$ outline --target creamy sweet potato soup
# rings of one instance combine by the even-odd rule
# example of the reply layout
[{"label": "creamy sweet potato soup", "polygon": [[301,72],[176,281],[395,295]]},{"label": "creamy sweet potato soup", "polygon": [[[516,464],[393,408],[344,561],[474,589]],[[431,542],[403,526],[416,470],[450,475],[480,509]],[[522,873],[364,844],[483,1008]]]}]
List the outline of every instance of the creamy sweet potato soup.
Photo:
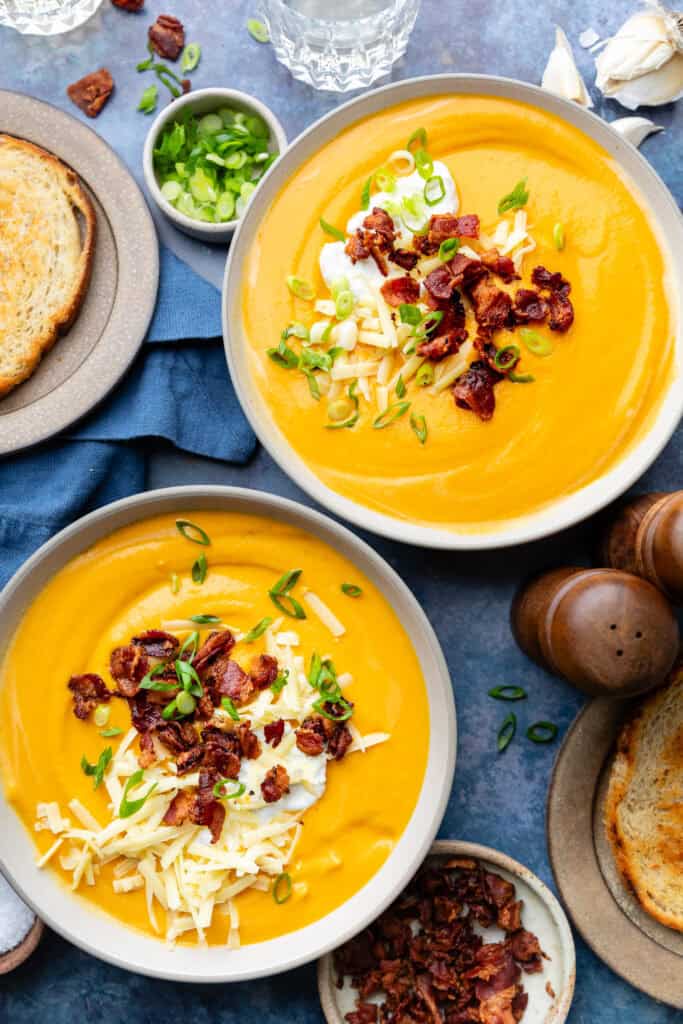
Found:
[{"label": "creamy sweet potato soup", "polygon": [[330,488],[366,506],[412,522],[469,530],[489,528],[534,512],[600,477],[643,435],[673,375],[674,322],[669,301],[670,274],[644,202],[602,148],[562,120],[522,103],[480,96],[439,96],[404,104],[358,122],[320,150],[296,172],[265,215],[247,258],[242,314],[254,382],[276,425],[313,472]]},{"label": "creamy sweet potato soup", "polygon": [[0,770],[5,795],[35,839],[39,861],[83,897],[125,923],[168,940],[237,944],[266,940],[316,921],[359,890],[386,860],[410,818],[422,784],[428,748],[428,705],[419,663],[406,634],[383,596],[343,556],[298,529],[258,517],[198,511],[177,522],[171,515],[153,518],[117,531],[69,563],[51,581],[27,611],[0,671]]}]

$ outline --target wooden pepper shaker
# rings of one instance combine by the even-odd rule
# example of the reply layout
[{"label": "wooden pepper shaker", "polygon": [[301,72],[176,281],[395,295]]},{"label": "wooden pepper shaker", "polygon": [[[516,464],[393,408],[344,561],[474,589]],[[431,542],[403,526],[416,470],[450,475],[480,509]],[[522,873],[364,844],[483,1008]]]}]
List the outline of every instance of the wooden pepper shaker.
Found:
[{"label": "wooden pepper shaker", "polygon": [[622,507],[603,537],[600,550],[601,561],[606,565],[642,576],[662,591],[677,605],[683,605],[683,490],[670,493],[653,493],[640,496],[630,501]]},{"label": "wooden pepper shaker", "polygon": [[583,691],[594,696],[630,697],[661,685],[672,667],[678,653],[679,635],[677,621],[669,602],[653,585],[637,576],[613,569],[570,568],[554,570],[534,579],[520,590],[514,599],[511,614],[513,632],[522,650],[535,661],[555,674],[563,677]]}]

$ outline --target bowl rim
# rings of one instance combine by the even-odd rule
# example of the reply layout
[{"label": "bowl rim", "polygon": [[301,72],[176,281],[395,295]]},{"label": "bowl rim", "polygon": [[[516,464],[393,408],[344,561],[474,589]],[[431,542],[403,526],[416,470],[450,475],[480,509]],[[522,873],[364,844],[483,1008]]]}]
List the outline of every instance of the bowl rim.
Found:
[{"label": "bowl rim", "polygon": [[286,151],[288,143],[283,126],[272,110],[258,98],[242,91],[224,87],[207,87],[186,93],[176,98],[159,112],[152,123],[145,138],[142,160],[144,178],[150,194],[159,208],[171,221],[184,228],[204,232],[207,237],[218,241],[221,237],[234,231],[241,218],[236,217],[228,221],[213,223],[193,219],[179,211],[165,198],[158,184],[153,164],[153,151],[157,138],[163,127],[185,107],[214,98],[218,100],[231,100],[251,109],[267,123],[272,133],[271,142],[276,142],[279,157]]},{"label": "bowl rim", "polygon": [[73,522],[41,546],[15,573],[0,594],[0,662],[26,609],[57,571],[99,539],[124,526],[160,514],[201,509],[249,513],[279,520],[311,533],[349,559],[377,586],[403,627],[419,661],[425,679],[429,710],[430,737],[423,783],[411,818],[386,861],[365,885],[335,910],[301,929],[226,953],[224,946],[182,947],[182,958],[162,941],[127,926],[77,896],[50,873],[37,868],[32,837],[0,790],[0,870],[20,896],[45,923],[79,948],[111,964],[144,975],[182,982],[222,983],[275,975],[314,960],[361,930],[397,896],[426,854],[440,826],[454,780],[457,739],[455,700],[449,671],[440,643],[421,605],[391,565],[368,544],[343,525],[313,509],[286,498],[256,490],[222,485],[184,485],[142,492],[104,506]]},{"label": "bowl rim", "polygon": [[[261,180],[259,192],[238,224],[227,259],[222,290],[222,315],[224,346],[231,377],[242,408],[261,443],[286,474],[326,510],[365,530],[421,547],[450,550],[492,550],[542,539],[580,522],[617,499],[650,467],[672,436],[683,414],[683,391],[679,384],[683,370],[683,290],[676,280],[683,275],[683,216],[666,184],[640,152],[594,112],[532,84],[502,76],[461,73],[449,73],[405,79],[362,94],[331,110],[296,137],[281,158]],[[239,298],[244,256],[270,203],[296,169],[333,137],[332,125],[338,133],[359,120],[400,102],[437,95],[473,94],[512,99],[558,116],[602,146],[624,176],[648,203],[652,224],[668,262],[675,338],[673,378],[643,436],[602,476],[575,491],[545,505],[533,513],[504,522],[503,526],[478,530],[456,530],[410,522],[367,507],[336,492],[318,478],[281,433],[253,384],[241,339],[242,321]]]}]

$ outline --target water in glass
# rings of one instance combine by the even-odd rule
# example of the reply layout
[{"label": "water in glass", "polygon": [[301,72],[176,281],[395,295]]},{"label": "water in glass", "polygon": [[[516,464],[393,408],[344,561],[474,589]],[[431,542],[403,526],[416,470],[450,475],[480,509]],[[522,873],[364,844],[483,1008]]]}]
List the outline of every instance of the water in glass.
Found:
[{"label": "water in glass", "polygon": [[368,86],[378,78],[389,73],[393,63],[404,53],[417,16],[421,0],[262,0],[262,10],[277,57],[297,78],[321,89],[344,91]]},{"label": "water in glass", "polygon": [[0,25],[6,25],[24,34],[52,35],[69,31],[83,24],[100,6],[103,0],[0,0]]}]

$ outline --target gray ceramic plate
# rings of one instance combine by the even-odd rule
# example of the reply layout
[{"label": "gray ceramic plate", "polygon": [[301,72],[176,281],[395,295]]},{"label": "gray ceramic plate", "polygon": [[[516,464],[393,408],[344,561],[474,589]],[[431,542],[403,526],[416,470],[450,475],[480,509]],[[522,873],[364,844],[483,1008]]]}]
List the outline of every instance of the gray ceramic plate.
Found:
[{"label": "gray ceramic plate", "polygon": [[[551,892],[529,869],[497,850],[476,844],[454,840],[439,840],[432,845],[430,856],[461,856],[475,858],[515,885],[517,898],[524,900],[523,915],[524,926],[538,937],[541,947],[548,957],[542,973],[523,976],[524,987],[530,997],[523,1019],[523,1024],[561,1024],[568,1014],[573,996],[576,970],[574,945],[570,928],[563,910]],[[324,1014],[329,1024],[344,1024],[344,1015],[354,1009],[355,992],[346,980],[343,989],[336,988],[332,956],[328,954],[318,962],[318,987]],[[500,941],[501,932],[493,927],[486,934],[487,941]]]},{"label": "gray ceramic plate", "polygon": [[75,895],[50,872],[36,868],[33,840],[0,791],[0,868],[20,895],[49,926],[86,951],[127,970],[177,981],[198,982],[226,982],[271,975],[315,959],[366,926],[399,894],[427,853],[441,821],[453,781],[456,745],[455,709],[448,670],[437,639],[421,607],[397,574],[366,544],[335,522],[294,502],[255,491],[217,486],[192,486],[143,493],[99,509],[57,534],[24,564],[0,595],[0,660],[26,608],[53,575],[71,559],[118,528],[155,515],[213,509],[264,516],[299,527],[322,540],[351,561],[378,587],[400,620],[417,654],[425,680],[429,707],[430,742],[424,779],[413,815],[390,856],[375,876],[343,905],[311,925],[278,938],[229,951],[222,946],[182,948],[182,952],[122,924]]},{"label": "gray ceramic plate", "polygon": [[563,901],[575,925],[593,951],[621,977],[654,998],[683,1010],[683,935],[661,925],[645,913],[624,884],[616,868],[603,826],[604,801],[612,755],[620,727],[633,704],[601,698],[592,702],[580,713],[567,735],[557,758],[549,792],[547,818],[548,847],[555,879]]},{"label": "gray ceramic plate", "polygon": [[30,378],[0,401],[0,455],[5,455],[41,442],[73,424],[105,397],[125,373],[142,343],[154,310],[158,281],[158,245],[154,226],[140,190],[126,168],[106,143],[91,129],[74,118],[41,101],[16,93],[0,91],[0,131],[28,140],[55,154],[77,172],[93,203],[97,217],[97,238],[91,282],[79,315],[69,332],[60,338]]}]

